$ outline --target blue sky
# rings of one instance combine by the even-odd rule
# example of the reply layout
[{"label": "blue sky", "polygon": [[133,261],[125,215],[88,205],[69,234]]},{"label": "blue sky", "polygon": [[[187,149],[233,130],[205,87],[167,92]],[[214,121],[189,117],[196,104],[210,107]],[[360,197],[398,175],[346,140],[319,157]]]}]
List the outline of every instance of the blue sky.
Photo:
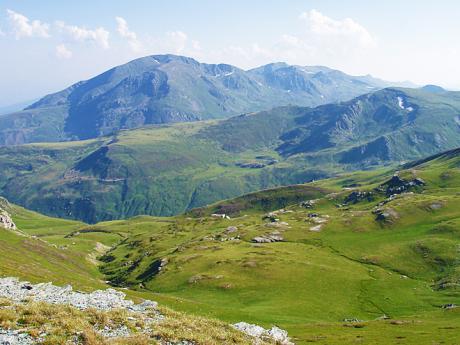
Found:
[{"label": "blue sky", "polygon": [[274,61],[305,65],[324,65],[353,74],[370,74],[384,79],[397,81],[408,80],[421,84],[434,83],[453,89],[460,89],[460,20],[460,1],[374,1],[242,0],[222,1],[218,0],[112,1],[99,0],[59,1],[18,1],[0,0],[0,106],[36,98],[50,92],[57,91],[79,80],[86,79],[114,66],[144,55],[170,53],[191,56],[203,62],[222,62],[248,68]]}]

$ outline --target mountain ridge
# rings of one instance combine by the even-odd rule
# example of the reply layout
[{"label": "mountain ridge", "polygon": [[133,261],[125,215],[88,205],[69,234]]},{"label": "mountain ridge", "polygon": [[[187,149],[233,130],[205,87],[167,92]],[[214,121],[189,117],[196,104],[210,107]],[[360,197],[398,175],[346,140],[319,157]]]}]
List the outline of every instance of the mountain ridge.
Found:
[{"label": "mountain ridge", "polygon": [[88,80],[78,82],[61,91],[45,96],[22,111],[0,117],[0,146],[45,141],[63,141],[93,138],[114,133],[121,129],[137,128],[150,124],[155,124],[224,118],[244,113],[264,110],[285,105],[316,106],[322,104],[347,100],[359,95],[394,84],[367,76],[351,76],[339,71],[320,66],[309,67],[276,63],[246,70],[227,64],[213,64],[201,63],[192,58],[169,54],[147,56],[110,69]]}]

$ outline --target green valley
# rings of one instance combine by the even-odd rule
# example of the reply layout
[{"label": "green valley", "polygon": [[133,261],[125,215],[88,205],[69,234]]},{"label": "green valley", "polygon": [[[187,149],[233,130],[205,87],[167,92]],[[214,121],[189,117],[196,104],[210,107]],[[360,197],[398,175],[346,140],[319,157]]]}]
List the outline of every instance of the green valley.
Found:
[{"label": "green valley", "polygon": [[0,193],[12,202],[48,215],[81,220],[92,223],[104,220],[120,219],[137,215],[151,215],[170,216],[217,201],[276,186],[303,183],[358,169],[367,169],[409,161],[452,148],[460,145],[458,120],[460,105],[459,92],[432,93],[421,89],[384,89],[347,102],[310,108],[291,106],[233,117],[229,119],[153,126],[140,129],[121,131],[112,136],[82,141],[58,143],[45,143],[0,147]]},{"label": "green valley", "polygon": [[[351,344],[358,340],[365,343],[394,344],[423,344],[435,341],[454,344],[457,336],[460,298],[459,287],[460,270],[458,221],[460,217],[457,206],[460,189],[460,150],[453,150],[424,160],[405,165],[394,176],[393,169],[348,173],[335,178],[307,184],[268,190],[221,202],[174,217],[153,217],[143,216],[91,225],[48,218],[12,205],[10,213],[20,230],[57,246],[44,255],[57,251],[69,258],[77,255],[74,260],[65,260],[65,265],[77,264],[87,267],[85,274],[93,280],[107,279],[115,286],[128,287],[134,295],[147,296],[175,309],[231,322],[242,320],[268,326],[275,324],[288,330],[296,343]],[[25,244],[14,244],[18,236],[5,229],[2,250],[9,256]],[[0,272],[10,274],[7,261],[1,260]],[[96,257],[101,261],[98,272],[88,257]],[[44,270],[40,279],[54,279],[53,272]],[[33,273],[18,271],[21,276],[34,278]],[[75,275],[71,280],[87,279]],[[97,248],[105,249],[97,254]]]}]

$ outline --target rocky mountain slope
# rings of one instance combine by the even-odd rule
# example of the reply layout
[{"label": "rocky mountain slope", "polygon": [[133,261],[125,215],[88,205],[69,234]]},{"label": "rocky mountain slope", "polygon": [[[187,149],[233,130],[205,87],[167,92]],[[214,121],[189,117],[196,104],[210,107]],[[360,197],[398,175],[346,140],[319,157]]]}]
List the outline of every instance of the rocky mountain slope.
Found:
[{"label": "rocky mountain slope", "polygon": [[0,193],[16,203],[46,214],[92,222],[128,217],[141,214],[158,215],[174,215],[189,209],[257,190],[283,185],[302,183],[353,169],[371,168],[408,161],[446,150],[460,145],[460,93],[454,92],[433,93],[422,90],[391,88],[360,96],[350,101],[311,108],[291,106],[238,116],[223,120],[146,127],[142,129],[122,131],[116,135],[87,141],[53,144],[39,144],[0,148]]},{"label": "rocky mountain slope", "polygon": [[269,109],[273,107],[292,104],[304,106],[311,106],[350,99],[356,96],[391,85],[386,82],[368,76],[356,77],[323,67],[313,67],[293,66],[282,63],[272,64],[247,71],[225,64],[203,64],[191,58],[172,55],[156,55],[138,59],[114,68],[86,81],[79,82],[60,92],[46,96],[22,111],[12,114],[0,116],[0,145],[10,145],[30,142],[57,141],[92,138],[113,133],[121,129],[135,128],[150,124],[191,121],[228,117],[243,113]]}]

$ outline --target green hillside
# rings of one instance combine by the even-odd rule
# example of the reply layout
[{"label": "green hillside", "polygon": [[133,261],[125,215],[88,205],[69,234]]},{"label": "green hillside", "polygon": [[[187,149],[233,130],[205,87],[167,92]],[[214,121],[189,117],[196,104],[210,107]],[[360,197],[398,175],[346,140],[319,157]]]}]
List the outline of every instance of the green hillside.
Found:
[{"label": "green hillside", "polygon": [[331,176],[341,172],[359,169],[367,169],[409,161],[455,147],[460,146],[459,125],[460,95],[455,92],[431,93],[423,90],[401,89],[385,89],[344,103],[308,108],[290,106],[239,116],[224,120],[152,126],[137,130],[121,131],[116,135],[86,141],[25,145],[0,148],[0,193],[15,203],[48,215],[81,220],[91,223],[145,214],[150,215],[170,216],[217,201],[276,186],[302,183]]},{"label": "green hillside", "polygon": [[[0,271],[6,275],[17,275],[38,281],[43,279],[76,284],[84,287],[97,286],[107,278],[113,285],[131,288],[130,294],[148,296],[175,309],[195,314],[215,317],[228,322],[246,321],[268,326],[276,324],[290,332],[297,343],[352,344],[359,338],[364,343],[394,344],[430,344],[434,341],[455,344],[460,314],[458,308],[444,308],[460,304],[460,259],[458,249],[460,242],[460,215],[457,205],[460,193],[460,150],[453,150],[405,166],[395,174],[391,169],[355,173],[313,183],[258,192],[191,211],[181,216],[159,218],[143,216],[121,221],[104,222],[89,226],[81,223],[48,218],[12,205],[9,210],[20,231],[45,241],[22,236],[6,230],[2,231]],[[80,273],[69,276],[63,273],[70,269]],[[13,269],[10,260],[20,260]],[[33,271],[24,262],[34,262]]]},{"label": "green hillside", "polygon": [[[102,270],[114,284],[157,293],[174,307],[230,320],[243,319],[267,325],[277,323],[299,337],[299,343],[314,341],[320,343],[353,343],[358,335],[364,343],[403,343],[413,344],[437,341],[454,344],[459,317],[458,309],[443,309],[442,306],[460,303],[459,211],[457,205],[460,189],[460,157],[457,150],[399,171],[396,179],[391,170],[354,174],[314,183],[309,187],[297,187],[306,200],[315,199],[313,203],[294,203],[266,217],[269,207],[262,208],[257,204],[279,206],[276,201],[294,194],[293,190],[283,188],[217,204],[174,218],[137,217],[127,221],[99,223],[96,229],[119,232],[128,227],[136,233],[104,255]],[[364,320],[348,329],[339,323],[346,319]],[[257,238],[275,238],[280,242],[255,243]],[[229,209],[230,219],[211,216]],[[392,321],[374,321],[388,316]],[[437,327],[445,330],[441,335],[436,332]]]}]

